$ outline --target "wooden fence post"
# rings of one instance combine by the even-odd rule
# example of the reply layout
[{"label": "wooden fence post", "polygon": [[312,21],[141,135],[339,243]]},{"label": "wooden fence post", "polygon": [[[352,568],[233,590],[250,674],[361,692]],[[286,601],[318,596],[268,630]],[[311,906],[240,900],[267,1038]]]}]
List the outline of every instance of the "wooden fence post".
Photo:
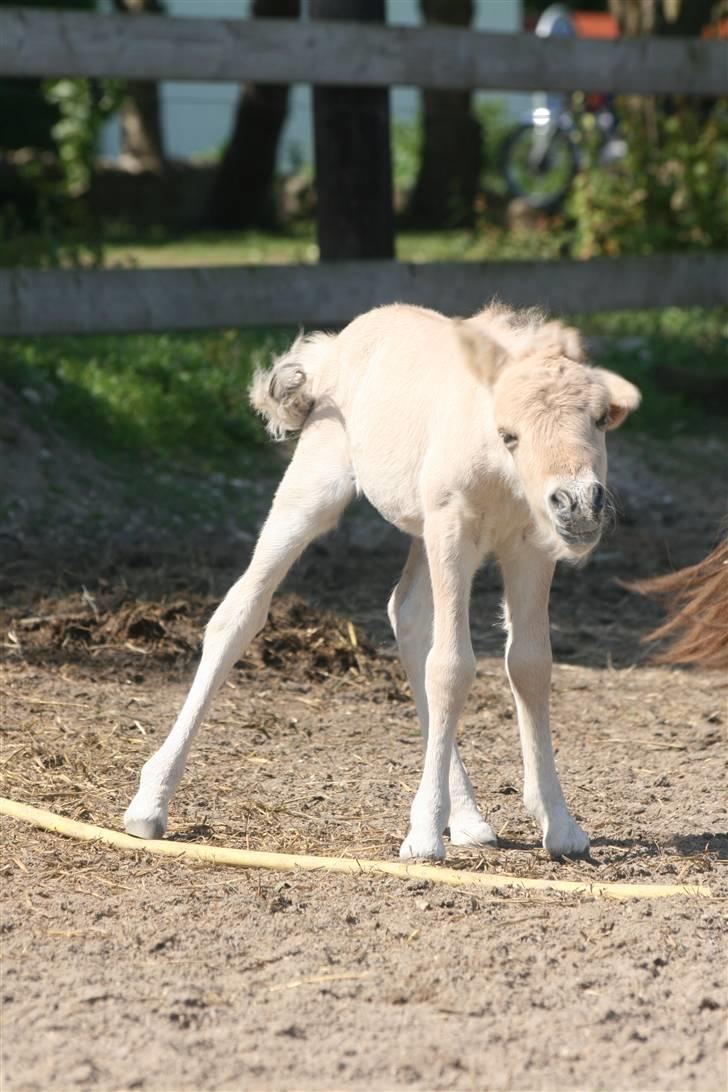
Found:
[{"label": "wooden fence post", "polygon": [[[318,205],[317,226],[321,260],[394,258],[394,222],[390,136],[389,91],[385,88],[315,87],[314,99],[315,154]],[[385,17],[385,0],[311,0],[311,16],[316,19],[383,22]]]}]

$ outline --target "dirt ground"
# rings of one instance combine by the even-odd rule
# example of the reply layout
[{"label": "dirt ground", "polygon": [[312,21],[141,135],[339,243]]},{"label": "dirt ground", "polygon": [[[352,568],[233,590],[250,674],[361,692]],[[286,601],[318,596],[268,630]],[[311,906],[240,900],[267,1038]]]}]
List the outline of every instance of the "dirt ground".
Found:
[{"label": "dirt ground", "polygon": [[[640,639],[660,612],[616,582],[696,560],[714,543],[726,500],[717,467],[726,453],[713,441],[675,443],[657,453],[645,441],[619,439],[612,466],[623,509],[619,523],[587,568],[560,572],[553,592],[553,723],[566,796],[593,839],[590,861],[551,862],[520,802],[521,773],[513,706],[501,666],[497,574],[486,568],[473,593],[473,627],[479,671],[461,728],[462,754],[502,845],[491,852],[451,849],[448,864],[533,877],[706,884],[714,897],[619,902],[513,889],[487,893],[382,877],[246,872],[196,866],[64,840],[8,820],[3,821],[3,1089],[216,1090],[316,1089],[719,1090],[726,1082],[725,980],[728,837],[724,681],[708,673],[649,667]],[[331,536],[312,548],[288,580],[269,625],[223,687],[171,810],[170,837],[213,844],[348,856],[395,857],[421,765],[416,718],[386,625],[384,606],[407,546],[361,507]],[[248,501],[235,533],[222,543],[204,528],[145,536],[145,516],[119,516],[96,541],[79,497],[68,525],[42,518],[41,502],[11,507],[2,540],[2,794],[117,829],[143,761],[164,737],[189,685],[205,618],[243,564],[272,486],[267,481]],[[72,550],[64,530],[80,527]]]}]

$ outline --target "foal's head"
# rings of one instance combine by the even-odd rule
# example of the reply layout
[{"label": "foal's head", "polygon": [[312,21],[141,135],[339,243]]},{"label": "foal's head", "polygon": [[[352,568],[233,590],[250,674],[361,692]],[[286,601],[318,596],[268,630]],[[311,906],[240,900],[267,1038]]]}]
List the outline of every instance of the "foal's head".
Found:
[{"label": "foal's head", "polygon": [[596,545],[603,529],[607,504],[606,483],[607,463],[605,433],[618,427],[641,400],[638,388],[614,373],[575,362],[560,354],[538,355],[502,364],[491,376],[495,421],[502,444],[508,452],[507,471],[515,487],[525,495],[543,544],[557,557],[575,560],[585,556]]}]

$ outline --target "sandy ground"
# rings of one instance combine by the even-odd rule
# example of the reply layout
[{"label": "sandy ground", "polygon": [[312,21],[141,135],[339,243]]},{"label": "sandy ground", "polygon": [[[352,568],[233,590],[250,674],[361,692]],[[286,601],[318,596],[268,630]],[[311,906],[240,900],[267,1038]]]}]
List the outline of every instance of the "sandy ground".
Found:
[{"label": "sandy ground", "polygon": [[[723,501],[721,484],[700,469],[716,457],[715,445],[671,448],[658,475],[643,449],[618,445],[614,472],[622,494],[623,520],[587,569],[560,573],[553,595],[553,727],[567,799],[593,839],[590,861],[548,861],[520,802],[520,762],[513,710],[499,655],[497,574],[488,569],[477,579],[472,616],[479,671],[461,728],[462,753],[502,846],[490,852],[451,850],[448,864],[536,877],[707,884],[714,898],[616,903],[554,893],[476,892],[389,878],[241,872],[172,862],[67,841],[8,820],[3,822],[3,1088],[37,1090],[473,1089],[716,1090],[726,1087],[725,907],[728,896],[728,810],[725,789],[725,690],[711,674],[646,666],[639,638],[660,614],[616,581],[700,558],[715,538]],[[313,548],[289,580],[269,627],[235,669],[200,739],[171,813],[171,838],[298,852],[393,857],[403,834],[420,764],[417,724],[382,609],[406,547],[361,509],[332,537]],[[205,617],[245,559],[260,511],[252,510],[235,543],[221,547],[201,538],[147,549],[139,531],[135,545],[51,549],[38,530],[20,534],[16,508],[2,580],[2,794],[117,828],[143,760],[162,739],[187,690]]]}]

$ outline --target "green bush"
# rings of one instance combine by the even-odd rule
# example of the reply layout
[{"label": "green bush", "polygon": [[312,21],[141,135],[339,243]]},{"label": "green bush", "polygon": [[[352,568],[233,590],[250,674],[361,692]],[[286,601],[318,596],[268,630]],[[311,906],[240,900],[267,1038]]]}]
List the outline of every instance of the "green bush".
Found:
[{"label": "green bush", "polygon": [[68,195],[74,197],[85,192],[89,186],[101,132],[104,125],[120,108],[124,95],[125,83],[119,80],[62,79],[44,82],[43,89],[47,101],[57,108],[61,119],[53,126],[52,134],[57,146],[65,180],[65,187]]},{"label": "green bush", "polygon": [[653,102],[635,106],[629,102],[619,103],[620,131],[628,146],[626,158],[608,166],[599,163],[600,142],[593,114],[585,114],[580,122],[579,136],[584,158],[567,203],[567,213],[572,222],[571,251],[574,257],[587,258],[600,255],[646,254],[663,251],[723,247],[728,236],[728,203],[725,190],[728,159],[728,113],[724,105],[718,104],[705,119],[694,106],[679,103],[672,113],[654,109]]}]

